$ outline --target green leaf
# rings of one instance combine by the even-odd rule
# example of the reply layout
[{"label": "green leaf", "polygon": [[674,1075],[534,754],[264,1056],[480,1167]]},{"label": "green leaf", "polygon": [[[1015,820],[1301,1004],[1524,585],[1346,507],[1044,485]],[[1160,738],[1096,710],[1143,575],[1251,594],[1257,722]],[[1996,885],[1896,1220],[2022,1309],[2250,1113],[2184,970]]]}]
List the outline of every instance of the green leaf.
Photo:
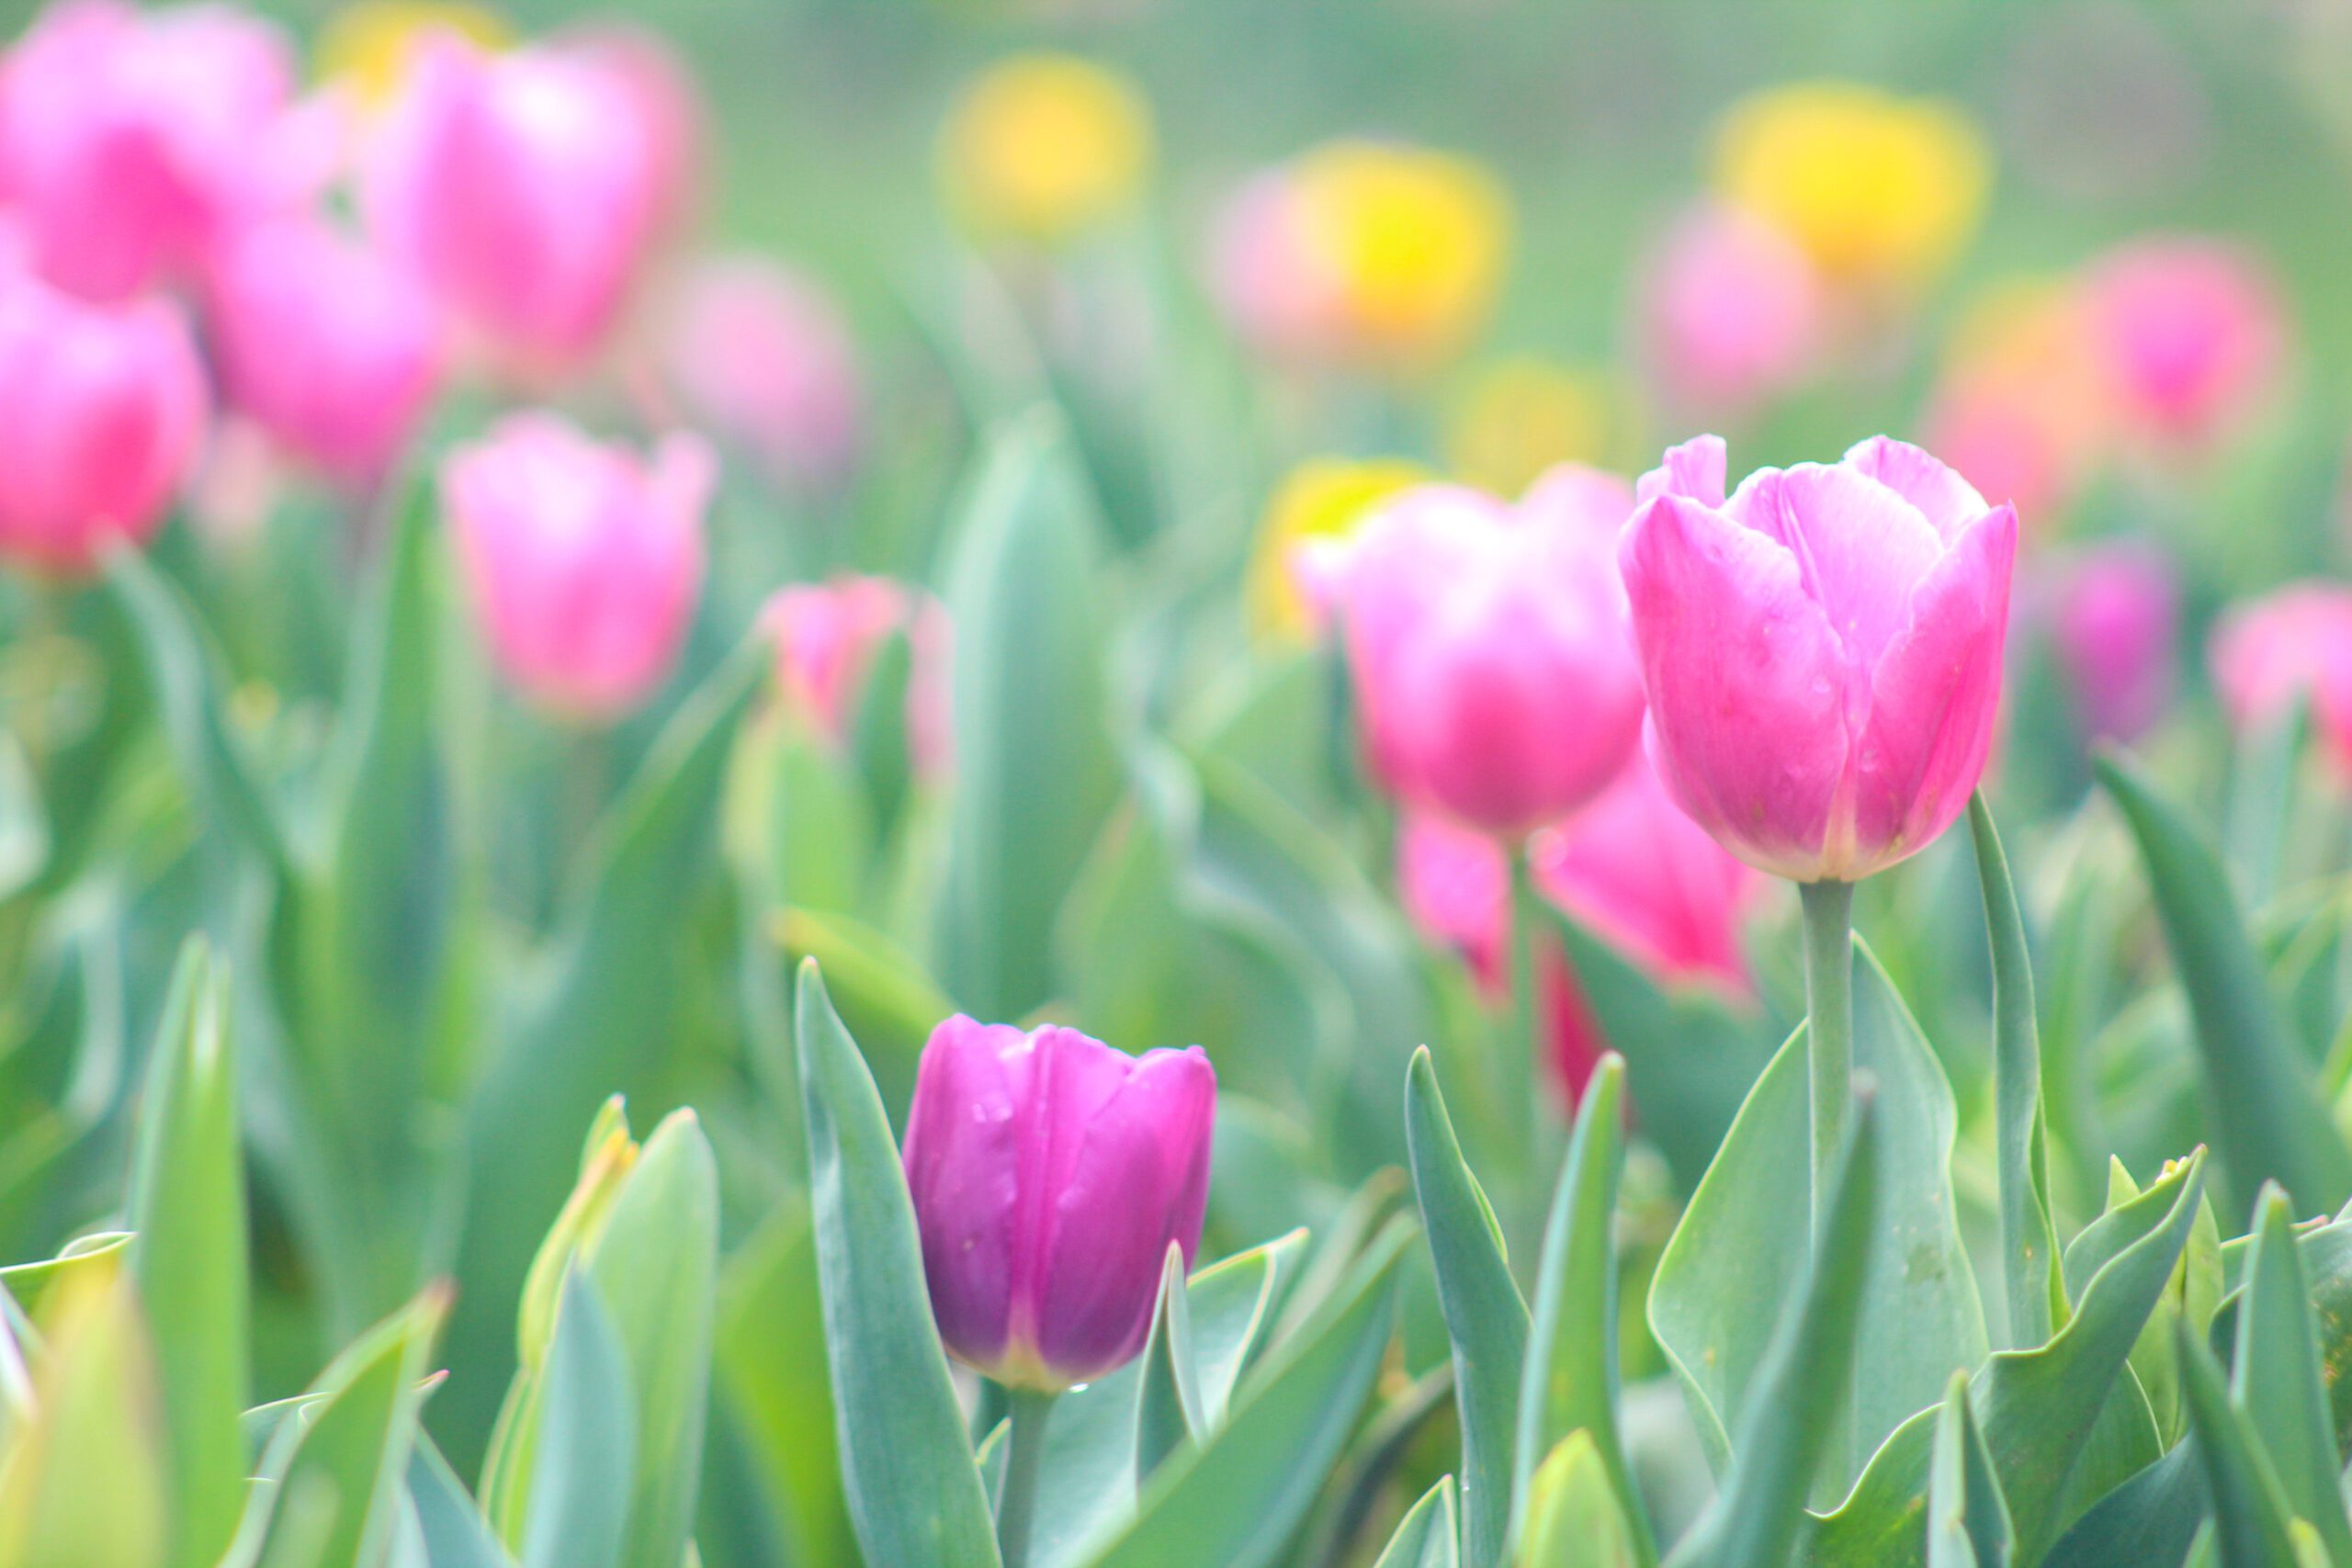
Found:
[{"label": "green leaf", "polygon": [[1041,409],[992,434],[957,526],[945,594],[956,637],[951,681],[956,773],[944,880],[939,898],[939,973],[951,995],[977,1017],[1017,1018],[1046,1000],[1051,989],[1052,939],[1057,913],[1116,796],[1118,770],[1108,727],[1103,652],[1095,621],[1099,589],[1092,571],[1096,525],[1061,423]]},{"label": "green leaf", "polygon": [[226,1021],[226,991],[200,939],[185,946],[164,1005],[141,1113],[129,1215],[137,1238],[129,1254],[142,1299],[165,1305],[153,1322],[176,1524],[175,1562],[190,1566],[215,1562],[235,1530],[244,1492],[239,1419],[246,1396],[249,1257],[233,1055]]},{"label": "green leaf", "polygon": [[1136,1441],[1137,1483],[1139,1487],[1167,1457],[1204,1434],[1206,1423],[1193,1358],[1187,1284],[1182,1251],[1172,1242],[1166,1257],[1150,1328],[1143,1354]]},{"label": "green leaf", "polygon": [[[1902,1241],[1872,1251],[1866,1267],[1849,1430],[1823,1469],[1824,1495],[1842,1495],[1866,1456],[1901,1422],[1940,1403],[1950,1374],[1981,1364],[1987,1348],[1979,1297],[1958,1230],[1951,1169],[1956,1111],[1941,1066],[1869,949],[1858,941],[1854,981],[1856,1067],[1876,1079],[1877,1176],[1887,1234]],[[1728,1432],[1752,1396],[1774,1328],[1774,1314],[1795,1290],[1812,1247],[1804,1190],[1771,1174],[1808,1168],[1810,1116],[1804,1034],[1801,1027],[1760,1077],[1661,1257],[1649,1297],[1650,1325],[1690,1393],[1702,1441],[1719,1468],[1729,1453]]]},{"label": "green leaf", "polygon": [[1996,1470],[1973,1413],[1966,1373],[1956,1373],[1937,1420],[1928,1495],[1929,1515],[1926,1568],[2008,1568],[2015,1534]]},{"label": "green leaf", "polygon": [[[2041,1349],[1996,1353],[1971,1379],[1974,1404],[2016,1533],[2016,1561],[2035,1562],[2067,1523],[2061,1511],[2075,1468],[2124,1369],[2132,1347],[2168,1282],[2193,1225],[2202,1190],[2203,1157],[2194,1155],[2118,1213],[2131,1237],[2090,1280],[2070,1321]],[[1899,1568],[1922,1562],[1935,1409],[1908,1420],[1887,1439],[1838,1511],[1815,1521],[1807,1559],[1816,1568]]]},{"label": "green leaf", "polygon": [[0,1289],[30,1317],[38,1320],[47,1314],[50,1297],[86,1277],[99,1280],[110,1280],[123,1260],[123,1254],[133,1239],[130,1232],[108,1231],[87,1234],[66,1245],[53,1259],[0,1268]]},{"label": "green leaf", "polygon": [[447,1306],[447,1291],[435,1286],[374,1328],[336,1357],[312,1387],[306,1418],[280,1424],[259,1467],[264,1485],[254,1489],[235,1549],[241,1561],[281,1559],[328,1563],[368,1563],[382,1561],[405,1500],[404,1483],[414,1446],[424,1377]]},{"label": "green leaf", "polygon": [[1679,1568],[1757,1568],[1785,1562],[1804,1522],[1804,1502],[1849,1403],[1847,1386],[1856,1373],[1866,1278],[1876,1233],[1898,1235],[1881,1205],[1877,1169],[1881,1148],[1876,1096],[1859,1096],[1816,1251],[1811,1250],[1797,1287],[1784,1299],[1739,1421],[1732,1464],[1720,1495],[1668,1560]]},{"label": "green leaf", "polygon": [[964,1431],[963,1419],[932,1316],[912,1210],[897,1148],[866,1066],[831,1008],[816,964],[804,961],[799,972],[796,1029],[810,1165],[810,1190],[829,1358],[851,1515],[868,1562],[916,1568],[963,1568],[998,1562],[992,1517]]},{"label": "green leaf", "polygon": [[1373,1568],[1455,1568],[1458,1562],[1456,1514],[1453,1478],[1448,1474],[1421,1497],[1405,1516]]},{"label": "green leaf", "polygon": [[1227,1424],[1211,1441],[1173,1457],[1156,1473],[1133,1521],[1086,1560],[1099,1568],[1184,1568],[1211,1562],[1222,1568],[1260,1568],[1277,1560],[1353,1429],[1389,1344],[1393,1312],[1392,1278],[1415,1227],[1399,1220],[1384,1231],[1338,1289],[1244,1381]]},{"label": "green leaf", "polygon": [[1529,1314],[1498,1246],[1490,1211],[1463,1155],[1437,1084],[1430,1054],[1424,1047],[1413,1055],[1405,1088],[1405,1113],[1411,1169],[1451,1346],[1462,1434],[1462,1554],[1480,1564],[1499,1560],[1509,1533],[1519,1390],[1529,1328]]},{"label": "green leaf", "polygon": [[406,1483],[430,1568],[513,1568],[512,1561],[493,1539],[475,1505],[430,1438],[420,1434],[410,1461]]},{"label": "green leaf", "polygon": [[133,1292],[110,1263],[77,1274],[61,1286],[44,1316],[48,1349],[39,1374],[34,1415],[0,1447],[0,1568],[164,1568],[168,1562],[170,1493],[161,1438],[149,1418],[157,1386],[151,1351]]},{"label": "green leaf", "polygon": [[[619,1562],[637,1467],[637,1411],[626,1350],[593,1282],[575,1271],[565,1282],[548,1361],[522,1553],[523,1568],[615,1568]],[[645,1556],[643,1562],[679,1561],[675,1550],[665,1561]]]},{"label": "green leaf", "polygon": [[2352,1521],[2347,1521],[2342,1489],[2342,1459],[2330,1416],[2311,1289],[2284,1191],[2267,1187],[2257,1204],[2252,1249],[2246,1260],[2246,1292],[2238,1308],[2232,1394],[2238,1409],[2251,1424],[2290,1512],[2314,1527],[2335,1562],[2352,1563]]},{"label": "green leaf", "polygon": [[911,1093],[917,1061],[933,1028],[957,1010],[919,963],[885,934],[849,916],[796,908],[783,912],[776,929],[781,944],[793,963],[814,958],[827,976],[828,988],[845,1024],[864,1045],[888,1103],[904,1104]]},{"label": "green leaf", "polygon": [[2237,897],[2211,848],[2177,807],[2158,795],[2137,773],[2111,755],[2098,761],[2099,777],[2120,807],[2141,850],[2162,923],[2194,1018],[2212,1136],[2242,1202],[2265,1180],[2277,1180],[2306,1210],[2339,1207],[2352,1192],[2352,1152],[2335,1131],[2302,1055],[2290,1038],[2246,930]]},{"label": "green leaf", "polygon": [[1645,1567],[1657,1558],[1640,1495],[1626,1464],[1617,1422],[1619,1322],[1614,1213],[1623,1155],[1623,1100],[1625,1069],[1622,1057],[1606,1054],[1585,1089],[1546,1228],[1533,1317],[1518,1398],[1513,1491],[1514,1538],[1523,1531],[1536,1461],[1576,1431],[1587,1432],[1626,1518],[1635,1562]]},{"label": "green leaf", "polygon": [[2210,1510],[2210,1493],[2195,1442],[2177,1443],[2160,1460],[2108,1494],[2070,1527],[2042,1562],[2042,1568],[2137,1568],[2143,1563],[2181,1562]]},{"label": "green leaf", "polygon": [[2041,1065],[2030,957],[2008,863],[1981,790],[1971,796],[1970,822],[1982,890],[1993,969],[1996,1117],[1998,1187],[2008,1348],[2031,1348],[2046,1342],[2067,1311],[2056,1233],[2051,1212],[2047,1145],[2041,1092]]},{"label": "green leaf", "polygon": [[1556,1443],[1532,1475],[1524,1539],[1513,1561],[1517,1568],[1635,1568],[1640,1562],[1634,1529],[1623,1513],[1617,1483],[1589,1432],[1579,1428]]},{"label": "green leaf", "polygon": [[2231,1404],[2221,1371],[2209,1350],[2184,1328],[2177,1335],[2184,1393],[2199,1452],[2203,1460],[2211,1494],[2216,1556],[2222,1568],[2283,1568],[2298,1560],[2288,1529],[2292,1514],[2277,1477],[2245,1419]]}]

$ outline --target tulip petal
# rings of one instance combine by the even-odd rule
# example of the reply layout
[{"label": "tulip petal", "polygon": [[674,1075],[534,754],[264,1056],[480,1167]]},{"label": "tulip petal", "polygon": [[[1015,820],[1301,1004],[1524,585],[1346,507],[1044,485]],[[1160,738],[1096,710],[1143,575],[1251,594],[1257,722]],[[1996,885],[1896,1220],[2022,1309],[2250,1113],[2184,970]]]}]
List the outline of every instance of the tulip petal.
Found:
[{"label": "tulip petal", "polygon": [[1727,491],[1727,446],[1721,435],[1702,434],[1667,449],[1659,467],[1642,476],[1636,486],[1636,502],[1646,502],[1662,494],[1679,494],[1720,510],[1724,504]]},{"label": "tulip petal", "polygon": [[1841,466],[1859,471],[1909,501],[1947,545],[1951,544],[1989,510],[1985,498],[1954,469],[1918,446],[1881,434],[1856,444],[1844,457]]},{"label": "tulip petal", "polygon": [[907,1178],[918,1217],[926,1278],[942,1339],[959,1359],[981,1368],[996,1364],[1008,1349],[1019,1244],[1020,1158],[1031,1127],[1025,1114],[1033,1054],[1027,1035],[1011,1025],[985,1026],[959,1014],[938,1025],[922,1055],[903,1146]]},{"label": "tulip petal", "polygon": [[1842,649],[1820,606],[1806,593],[1795,558],[1776,541],[1691,500],[1668,494],[1637,512],[1620,550],[1648,690],[1650,758],[1682,806],[1729,851],[1761,869],[1802,881],[1816,874],[1849,748],[1841,693],[1846,680]]},{"label": "tulip petal", "polygon": [[1920,850],[1956,818],[1984,771],[1997,711],[2017,524],[2014,509],[2005,504],[1967,530],[1913,592],[1910,626],[1891,644],[1874,674],[1872,708],[1855,754],[1856,840],[1871,848],[1870,862],[1838,873],[1852,879],[1865,875]]}]

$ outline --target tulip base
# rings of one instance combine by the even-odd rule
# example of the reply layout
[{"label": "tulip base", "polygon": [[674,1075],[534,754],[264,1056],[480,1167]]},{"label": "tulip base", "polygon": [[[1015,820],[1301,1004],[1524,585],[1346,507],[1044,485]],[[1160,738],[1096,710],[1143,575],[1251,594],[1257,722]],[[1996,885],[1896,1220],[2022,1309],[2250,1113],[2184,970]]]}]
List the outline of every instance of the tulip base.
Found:
[{"label": "tulip base", "polygon": [[997,1507],[997,1534],[1002,1568],[1024,1568],[1028,1559],[1036,1494],[1042,1472],[1048,1419],[1057,1393],[1018,1388],[1006,1389],[1010,1425],[1006,1461]]},{"label": "tulip base", "polygon": [[1806,1032],[1810,1088],[1811,1210],[1815,1239],[1819,1239],[1826,1205],[1834,1190],[1852,1093],[1853,1040],[1851,909],[1854,884],[1838,880],[1801,884],[1808,1014]]}]

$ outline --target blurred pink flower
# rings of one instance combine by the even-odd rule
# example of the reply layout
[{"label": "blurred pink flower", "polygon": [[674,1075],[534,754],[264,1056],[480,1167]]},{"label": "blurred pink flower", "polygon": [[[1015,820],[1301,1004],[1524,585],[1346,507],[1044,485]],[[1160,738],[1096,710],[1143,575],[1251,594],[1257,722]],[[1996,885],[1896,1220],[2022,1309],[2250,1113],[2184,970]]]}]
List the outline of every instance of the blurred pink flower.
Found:
[{"label": "blurred pink flower", "polygon": [[360,196],[370,231],[393,259],[415,271],[470,342],[487,348],[503,370],[530,378],[576,364],[602,346],[628,301],[663,216],[665,130],[649,118],[641,85],[602,52],[578,53],[545,44],[492,56],[447,33],[424,40],[396,103],[368,147]]},{"label": "blurred pink flower", "polygon": [[226,230],[257,212],[298,199],[327,172],[332,153],[320,146],[325,123],[292,112],[293,64],[286,39],[269,22],[225,6],[201,5],[143,12],[106,0],[71,0],[45,14],[0,64],[0,187],[26,224],[35,265],[62,287],[94,299],[122,299],[156,282],[188,277]]},{"label": "blurred pink flower", "polygon": [[314,218],[287,218],[254,225],[225,244],[212,271],[209,294],[213,341],[227,399],[288,450],[345,486],[362,489],[379,479],[404,446],[435,387],[440,364],[434,311],[415,280],[362,244]]},{"label": "blurred pink flower", "polygon": [[1838,464],[1758,469],[1725,500],[1725,450],[1718,437],[1703,437],[1673,449],[1640,488],[1646,501],[1624,533],[1621,553],[1649,702],[1648,754],[1679,802],[1727,850],[1755,866],[1795,881],[1859,880],[1923,849],[1957,817],[1985,768],[1997,711],[2018,520],[2010,506],[1992,507],[1952,470],[1921,449],[1880,436],[1856,445]]},{"label": "blurred pink flower", "polygon": [[2307,580],[2234,607],[2216,624],[2208,649],[2215,688],[2231,720],[2243,732],[2277,719],[2297,699],[2309,699],[2315,725],[2328,738],[2340,762],[2352,767],[2352,585]]},{"label": "blurred pink flower", "polygon": [[1811,369],[1822,345],[1822,289],[1811,261],[1795,243],[1768,223],[1738,209],[1707,203],[1684,213],[1671,227],[1641,278],[1644,342],[1653,372],[1676,405],[1703,413],[1736,413],[1793,385]]},{"label": "blurred pink flower", "polygon": [[2143,541],[2118,541],[2089,548],[2059,569],[2050,605],[2052,646],[2073,691],[2083,728],[2088,739],[2130,741],[2154,723],[2173,697],[2175,683],[2175,645],[2178,628],[2179,585],[2176,570],[2165,552]]},{"label": "blurred pink flower", "polygon": [[2250,251],[2227,242],[2196,237],[2161,237],[2134,242],[2109,254],[2087,273],[2086,286],[2096,338],[2124,414],[2153,442],[2204,444],[2240,423],[2278,377],[2286,345],[2285,308],[2266,265]]},{"label": "blurred pink flower", "polygon": [[775,641],[779,686],[836,743],[849,739],[874,654],[884,638],[903,629],[909,638],[910,660],[905,720],[910,754],[918,772],[934,775],[944,770],[950,752],[947,670],[949,631],[944,607],[929,593],[878,577],[840,576],[821,584],[796,584],[777,592],[762,613],[762,624]]},{"label": "blurred pink flower", "polygon": [[647,136],[652,169],[652,217],[657,229],[673,232],[691,223],[700,201],[707,130],[700,89],[686,65],[665,38],[648,28],[619,22],[603,21],[564,30],[554,41],[567,55],[605,67],[635,98],[636,115]]},{"label": "blurred pink flower", "polygon": [[763,258],[743,255],[705,262],[686,278],[668,345],[672,374],[695,415],[718,434],[754,455],[774,482],[789,489],[820,490],[840,484],[853,468],[863,439],[864,402],[855,347],[838,308],[812,282]]},{"label": "blurred pink flower", "polygon": [[28,272],[0,276],[0,556],[42,574],[74,575],[93,570],[107,541],[141,542],[153,534],[197,466],[209,401],[202,368],[186,322],[175,308],[157,299],[103,304],[80,299]]},{"label": "blurred pink flower", "polygon": [[715,458],[699,437],[677,433],[661,440],[649,464],[619,447],[599,444],[553,414],[527,412],[503,419],[482,441],[454,450],[442,471],[444,499],[479,621],[500,670],[516,688],[555,713],[587,720],[611,718],[639,705],[671,672],[699,599],[705,565],[703,516],[715,479]]},{"label": "blurred pink flower", "polygon": [[1348,539],[1328,579],[1340,616],[1371,770],[1409,805],[1438,810],[1501,838],[1517,838],[1570,813],[1599,793],[1623,765],[1638,732],[1642,702],[1621,587],[1610,568],[1609,543],[1633,504],[1623,479],[1566,464],[1546,473],[1516,506],[1467,488],[1432,484],[1402,492]]}]

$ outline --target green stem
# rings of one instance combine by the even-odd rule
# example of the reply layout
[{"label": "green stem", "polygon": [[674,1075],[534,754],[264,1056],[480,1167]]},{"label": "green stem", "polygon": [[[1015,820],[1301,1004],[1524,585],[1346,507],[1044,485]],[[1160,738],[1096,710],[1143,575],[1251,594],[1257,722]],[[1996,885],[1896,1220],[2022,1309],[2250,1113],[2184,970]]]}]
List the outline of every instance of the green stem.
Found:
[{"label": "green stem", "polygon": [[1509,973],[1511,1006],[1511,1047],[1519,1055],[1510,1089],[1526,1095],[1531,1120],[1528,1124],[1528,1179],[1535,1191],[1546,1188],[1540,1167],[1547,1114],[1547,1087],[1535,958],[1535,934],[1540,916],[1528,843],[1522,840],[1510,847]]},{"label": "green stem", "polygon": [[997,1530],[1002,1568],[1026,1568],[1036,1495],[1041,1475],[1048,1418],[1057,1393],[1020,1389],[1007,1390],[1010,1416],[1009,1449],[998,1506]]},{"label": "green stem", "polygon": [[1810,1084],[1812,1213],[1816,1242],[1833,1192],[1848,1117],[1853,1070],[1853,1025],[1851,937],[1852,884],[1835,880],[1801,885],[1808,1011],[1807,1040]]}]

